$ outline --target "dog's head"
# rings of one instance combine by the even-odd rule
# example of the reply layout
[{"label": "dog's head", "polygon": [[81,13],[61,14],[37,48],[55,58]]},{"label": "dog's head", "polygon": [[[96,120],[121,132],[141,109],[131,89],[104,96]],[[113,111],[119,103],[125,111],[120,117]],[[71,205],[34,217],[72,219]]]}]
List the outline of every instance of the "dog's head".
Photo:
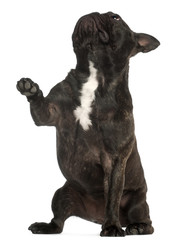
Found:
[{"label": "dog's head", "polygon": [[[147,34],[133,32],[128,26],[122,19],[119,15],[109,12],[104,14],[100,14],[95,12],[84,16],[80,18],[75,27],[72,37],[74,50],[77,56],[81,58],[93,58],[99,54],[106,51],[110,52],[110,55],[114,57],[114,54],[117,60],[121,59],[125,60],[139,52],[145,53],[155,49],[160,45],[159,41],[155,38]],[[95,60],[91,59],[89,60]]]}]

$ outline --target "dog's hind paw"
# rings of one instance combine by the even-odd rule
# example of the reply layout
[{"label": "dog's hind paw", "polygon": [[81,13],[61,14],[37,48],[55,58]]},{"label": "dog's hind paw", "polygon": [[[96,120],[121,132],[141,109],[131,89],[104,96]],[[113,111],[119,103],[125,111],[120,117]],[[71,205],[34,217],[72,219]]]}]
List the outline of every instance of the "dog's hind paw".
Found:
[{"label": "dog's hind paw", "polygon": [[33,96],[39,92],[39,88],[38,84],[34,83],[31,79],[27,78],[22,78],[21,80],[17,82],[17,88],[18,90],[21,94],[27,96],[25,97],[29,97]]},{"label": "dog's hind paw", "polygon": [[150,225],[143,223],[140,223],[136,224],[131,224],[127,226],[126,230],[125,230],[127,235],[137,235],[152,234],[154,232],[154,228]]},{"label": "dog's hind paw", "polygon": [[63,230],[59,228],[54,222],[48,223],[43,223],[45,222],[39,223],[35,222],[37,223],[35,223],[31,225],[30,226],[28,229],[29,230],[34,234],[52,234],[61,233],[62,231]]}]

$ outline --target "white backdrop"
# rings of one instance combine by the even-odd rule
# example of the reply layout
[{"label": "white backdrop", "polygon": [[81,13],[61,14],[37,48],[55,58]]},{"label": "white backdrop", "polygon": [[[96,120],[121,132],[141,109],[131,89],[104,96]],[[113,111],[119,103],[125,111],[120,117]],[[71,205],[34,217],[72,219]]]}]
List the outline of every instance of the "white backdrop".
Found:
[{"label": "white backdrop", "polygon": [[[156,50],[146,54],[140,54],[131,60],[130,67],[130,90],[133,98],[136,129],[139,150],[144,168],[148,186],[148,200],[150,207],[151,216],[155,230],[154,235],[138,237],[142,239],[174,239],[175,196],[174,191],[175,176],[173,163],[175,159],[174,153],[175,119],[175,111],[174,56],[175,52],[174,47],[175,38],[174,17],[174,2],[170,0],[163,1],[153,0],[142,1],[138,0],[113,0],[105,1],[89,0],[85,1],[79,0],[10,0],[0,0],[0,139],[1,143],[0,172],[0,238],[4,240],[13,239],[37,240],[46,239],[71,239],[71,237],[81,238],[88,237],[98,238],[101,226],[73,217],[66,221],[64,231],[60,236],[56,235],[43,236],[33,235],[27,229],[30,224],[36,221],[44,221],[49,222],[52,217],[50,206],[52,197],[57,188],[61,187],[65,181],[57,165],[56,154],[56,142],[55,129],[50,127],[36,127],[31,118],[29,110],[29,105],[25,98],[16,91],[16,82],[22,77],[29,77],[39,84],[45,95],[58,82],[64,79],[70,69],[75,67],[75,58],[72,47],[71,36],[76,22],[82,15],[96,11],[103,13],[109,11],[117,12],[134,31],[147,33],[153,35],[161,42],[161,46]],[[139,239],[134,236],[130,239]]]}]

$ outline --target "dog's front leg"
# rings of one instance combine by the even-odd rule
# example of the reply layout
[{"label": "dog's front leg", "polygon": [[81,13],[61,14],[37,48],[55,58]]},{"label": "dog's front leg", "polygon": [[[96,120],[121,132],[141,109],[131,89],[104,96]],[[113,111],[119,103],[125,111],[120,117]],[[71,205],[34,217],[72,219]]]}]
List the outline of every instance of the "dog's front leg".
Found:
[{"label": "dog's front leg", "polygon": [[17,82],[17,88],[19,92],[23,95],[27,97],[27,99],[30,103],[30,108],[32,117],[34,121],[37,126],[54,126],[56,121],[58,118],[58,113],[57,108],[48,97],[44,98],[43,94],[38,85],[39,84],[34,83],[31,79],[27,78],[22,78],[21,80]]},{"label": "dog's front leg", "polygon": [[124,160],[119,160],[119,159],[115,161],[113,168],[110,173],[106,174],[105,177],[105,195],[106,202],[105,217],[105,221],[102,227],[101,236],[125,236],[125,232],[122,230],[119,219],[119,210],[120,202],[123,191],[124,183],[125,179],[124,174],[125,176],[125,166],[126,164]]},{"label": "dog's front leg", "polygon": [[135,140],[131,140],[120,152],[116,158],[116,159],[111,160],[111,164],[109,160],[108,159],[108,164],[104,164],[105,179],[104,180],[104,191],[106,203],[105,210],[105,221],[102,227],[101,236],[125,236],[125,231],[122,229],[119,218],[119,213],[120,203],[123,192],[125,180],[125,171],[127,160],[129,157],[131,153],[134,141]]}]

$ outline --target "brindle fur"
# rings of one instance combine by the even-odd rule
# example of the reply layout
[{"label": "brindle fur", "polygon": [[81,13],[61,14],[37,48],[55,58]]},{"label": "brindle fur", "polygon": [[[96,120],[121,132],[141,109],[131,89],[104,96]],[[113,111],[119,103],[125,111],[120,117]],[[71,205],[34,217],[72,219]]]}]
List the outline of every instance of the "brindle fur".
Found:
[{"label": "brindle fur", "polygon": [[[30,103],[31,114],[37,126],[55,126],[57,133],[57,153],[59,166],[67,181],[64,186],[56,191],[52,201],[52,208],[54,216],[50,223],[34,223],[28,228],[34,233],[61,233],[66,219],[71,216],[77,216],[96,223],[102,224],[101,236],[121,236],[135,234],[149,234],[154,233],[149,214],[149,209],[146,200],[146,196],[147,188],[135,138],[132,100],[130,94],[128,87],[128,81],[129,59],[139,52],[148,52],[155,49],[159,44],[158,40],[149,35],[140,33],[140,34],[133,32],[121,18],[120,16],[111,12],[104,14],[94,13],[81,17],[75,27],[74,32],[72,37],[74,50],[77,58],[76,70],[71,70],[65,80],[57,84],[45,98],[38,85],[28,78],[23,78],[17,83],[17,87],[20,92],[25,95]],[[92,110],[90,117],[92,124],[86,132],[79,122],[75,120],[74,111],[80,104],[80,97],[82,85],[86,82],[90,74],[89,67],[90,60],[97,70],[98,87],[95,92],[95,99],[92,104]],[[121,227],[126,227],[125,232]]]}]

